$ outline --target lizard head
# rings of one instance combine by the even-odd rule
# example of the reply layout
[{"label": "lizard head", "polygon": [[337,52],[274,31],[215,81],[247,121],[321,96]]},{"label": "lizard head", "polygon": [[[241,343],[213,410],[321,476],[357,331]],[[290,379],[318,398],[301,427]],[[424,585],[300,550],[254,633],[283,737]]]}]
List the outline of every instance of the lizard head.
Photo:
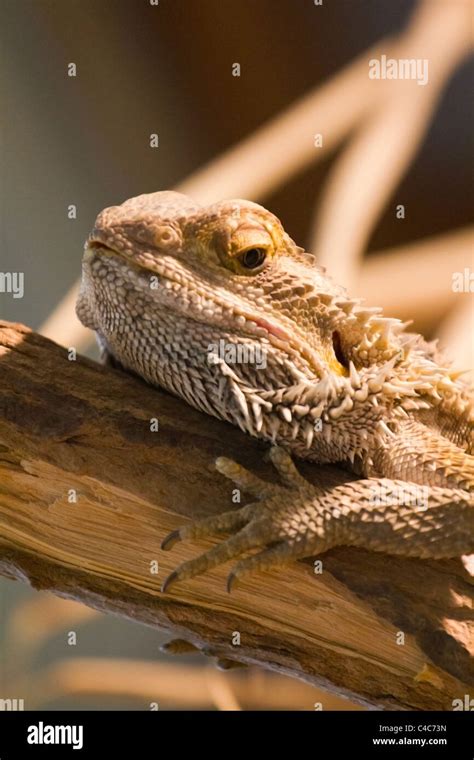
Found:
[{"label": "lizard head", "polygon": [[[383,319],[379,309],[365,309],[358,300],[351,299],[317,265],[314,257],[297,246],[284,230],[278,218],[263,207],[245,200],[230,200],[203,207],[177,192],[159,192],[136,197],[100,212],[86,246],[83,263],[83,281],[77,309],[81,321],[98,332],[99,339],[124,366],[182,396],[207,412],[232,420],[251,432],[262,429],[261,409],[271,411],[276,404],[282,409],[283,420],[290,425],[297,407],[327,414],[331,408],[334,418],[351,413],[358,393],[363,404],[373,394],[392,403],[394,396],[403,392],[413,393],[399,372],[399,384],[388,386],[395,365],[405,359],[403,325],[397,320]],[[252,423],[248,411],[249,401],[257,405]],[[225,393],[233,395],[235,414],[228,413],[232,406]]]},{"label": "lizard head", "polygon": [[[133,198],[122,204],[102,211],[86,244],[85,264],[94,270],[94,285],[102,281],[102,296],[114,288],[113,271],[123,271],[120,279],[145,289],[155,303],[197,322],[237,336],[267,340],[278,349],[285,350],[313,376],[321,378],[329,371],[341,375],[348,375],[349,360],[363,361],[363,356],[356,357],[357,341],[364,333],[336,302],[344,299],[344,290],[333,283],[316,264],[315,258],[296,245],[286,233],[277,217],[258,204],[242,200],[228,200],[203,208],[181,194],[173,192],[159,192]],[[113,295],[119,301],[120,290]],[[128,298],[133,298],[129,287]]]}]

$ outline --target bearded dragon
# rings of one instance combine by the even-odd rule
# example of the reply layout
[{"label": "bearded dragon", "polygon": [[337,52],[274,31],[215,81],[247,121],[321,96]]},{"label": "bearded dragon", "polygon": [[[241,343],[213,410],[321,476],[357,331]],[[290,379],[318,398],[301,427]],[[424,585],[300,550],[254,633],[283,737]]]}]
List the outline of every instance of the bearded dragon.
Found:
[{"label": "bearded dragon", "polygon": [[[474,552],[474,394],[442,360],[435,347],[407,330],[407,325],[349,296],[317,264],[314,256],[294,244],[275,215],[251,201],[227,200],[206,207],[177,192],[158,192],[135,197],[101,212],[86,243],[77,313],[83,323],[96,332],[103,357],[176,395],[203,412],[239,426],[245,432],[274,444],[270,455],[282,481],[279,485],[264,481],[224,456],[216,461],[217,470],[256,498],[251,504],[185,525],[165,538],[161,548],[169,550],[176,541],[224,533],[231,536],[197,558],[181,564],[167,579],[162,590],[234,558],[239,560],[229,576],[228,587],[248,572],[272,567],[344,544],[410,557],[429,558],[453,557]],[[358,475],[360,479],[326,488],[310,484],[298,471],[291,456],[319,463],[341,463]]]}]

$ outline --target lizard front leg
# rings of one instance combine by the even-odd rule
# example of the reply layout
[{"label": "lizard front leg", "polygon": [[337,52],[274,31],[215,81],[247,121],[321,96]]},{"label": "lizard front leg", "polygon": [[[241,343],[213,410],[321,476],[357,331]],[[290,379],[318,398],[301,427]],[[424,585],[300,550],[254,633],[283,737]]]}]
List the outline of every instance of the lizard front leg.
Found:
[{"label": "lizard front leg", "polygon": [[[203,554],[179,566],[164,582],[163,591],[168,590],[174,582],[190,578],[255,549],[260,551],[237,562],[228,578],[228,591],[235,581],[250,572],[278,566],[293,560],[317,554],[339,545],[352,545],[403,556],[435,559],[474,553],[474,498],[461,488],[423,487],[413,483],[385,478],[367,478],[324,489],[311,484],[301,476],[290,457],[281,447],[274,447],[269,453],[284,485],[271,484],[256,477],[232,460],[221,458],[216,463],[218,471],[260,500],[241,508],[195,522],[172,533],[163,541],[162,548],[168,550],[178,540],[208,536],[217,533],[231,533],[230,537]],[[420,500],[420,492],[426,499]]]}]

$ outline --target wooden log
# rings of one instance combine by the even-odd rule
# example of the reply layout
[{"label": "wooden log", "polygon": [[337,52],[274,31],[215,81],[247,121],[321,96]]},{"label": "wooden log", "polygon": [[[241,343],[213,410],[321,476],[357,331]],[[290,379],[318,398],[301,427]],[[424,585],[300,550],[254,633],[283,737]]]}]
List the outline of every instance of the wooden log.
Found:
[{"label": "wooden log", "polygon": [[[101,366],[85,358],[70,359],[67,350],[21,326],[0,321],[0,573],[104,611],[168,630],[215,656],[263,666],[299,678],[372,707],[395,709],[453,709],[453,699],[463,699],[473,684],[473,587],[471,577],[460,560],[434,562],[401,559],[347,547],[323,554],[323,573],[316,574],[312,559],[248,578],[231,595],[224,590],[228,566],[175,586],[168,594],[161,594],[160,583],[177,564],[213,544],[209,541],[179,543],[171,552],[160,552],[161,538],[187,520],[231,508],[232,484],[214,471],[214,458],[225,453],[271,480],[276,476],[263,457],[267,447],[236,429],[193,410],[179,400],[127,374]],[[311,479],[348,479],[341,469],[301,464],[301,471]],[[158,432],[150,432],[151,419],[158,419]]]}]

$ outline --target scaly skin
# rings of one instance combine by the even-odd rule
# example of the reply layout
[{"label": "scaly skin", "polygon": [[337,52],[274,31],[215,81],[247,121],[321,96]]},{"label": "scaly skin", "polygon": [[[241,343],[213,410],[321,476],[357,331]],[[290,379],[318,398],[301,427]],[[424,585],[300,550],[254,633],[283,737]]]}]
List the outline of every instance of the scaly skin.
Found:
[{"label": "scaly skin", "polygon": [[[232,536],[201,556],[180,566],[164,585],[190,577],[255,548],[261,551],[236,563],[228,584],[245,573],[324,551],[336,545],[349,544],[391,553],[426,558],[457,556],[474,552],[474,413],[471,393],[442,362],[435,349],[397,320],[384,318],[379,309],[368,309],[331,281],[311,256],[293,243],[275,216],[257,204],[241,200],[225,201],[205,208],[176,192],[159,192],[134,198],[101,212],[86,245],[77,313],[82,322],[96,332],[104,356],[175,394],[202,411],[239,426],[249,434],[275,443],[271,456],[284,485],[263,482],[231,460],[218,459],[217,469],[259,500],[254,503],[184,527],[167,538],[162,546],[169,549],[176,540],[223,532]],[[325,490],[311,485],[297,473],[289,454],[318,463],[345,462],[361,479]]]}]

